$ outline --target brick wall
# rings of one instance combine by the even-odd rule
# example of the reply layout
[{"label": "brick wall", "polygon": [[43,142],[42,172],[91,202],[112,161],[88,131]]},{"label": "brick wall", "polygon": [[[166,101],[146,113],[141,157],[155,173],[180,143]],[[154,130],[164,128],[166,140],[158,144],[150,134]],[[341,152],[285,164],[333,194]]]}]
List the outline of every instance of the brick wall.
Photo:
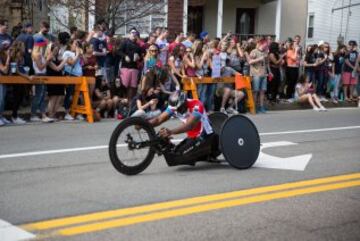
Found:
[{"label": "brick wall", "polygon": [[171,34],[176,32],[180,32],[183,31],[183,0],[168,0],[168,28]]}]

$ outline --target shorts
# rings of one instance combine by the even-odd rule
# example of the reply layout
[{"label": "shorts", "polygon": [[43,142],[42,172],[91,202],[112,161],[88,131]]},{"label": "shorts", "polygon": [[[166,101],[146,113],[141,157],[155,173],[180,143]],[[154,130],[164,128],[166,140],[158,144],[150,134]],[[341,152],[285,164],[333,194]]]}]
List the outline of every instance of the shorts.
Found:
[{"label": "shorts", "polygon": [[135,69],[121,68],[120,73],[121,82],[126,88],[130,87],[135,88],[137,88],[138,84],[138,78],[139,70]]},{"label": "shorts", "polygon": [[266,91],[267,89],[267,76],[253,76],[252,79],[252,90],[256,92],[262,91]]},{"label": "shorts", "polygon": [[358,81],[357,82],[357,78],[353,77],[351,72],[344,72],[342,75],[343,86],[344,85],[356,85]]}]

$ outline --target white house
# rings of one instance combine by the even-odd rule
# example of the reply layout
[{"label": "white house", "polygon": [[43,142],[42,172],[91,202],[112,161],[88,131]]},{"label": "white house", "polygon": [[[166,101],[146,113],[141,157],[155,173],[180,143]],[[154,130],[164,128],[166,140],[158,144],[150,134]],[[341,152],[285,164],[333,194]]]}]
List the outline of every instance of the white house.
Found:
[{"label": "white house", "polygon": [[316,44],[320,41],[324,41],[329,42],[333,50],[337,47],[337,40],[343,40],[345,44],[350,40],[356,40],[359,44],[360,40],[360,0],[308,0],[308,16],[307,25],[306,44]]}]

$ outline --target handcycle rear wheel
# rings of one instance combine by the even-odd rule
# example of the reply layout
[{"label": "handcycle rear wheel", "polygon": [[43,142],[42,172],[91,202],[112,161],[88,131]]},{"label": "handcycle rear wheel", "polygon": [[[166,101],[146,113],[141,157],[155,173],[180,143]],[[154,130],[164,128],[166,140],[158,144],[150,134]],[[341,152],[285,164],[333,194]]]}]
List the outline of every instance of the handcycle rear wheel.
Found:
[{"label": "handcycle rear wheel", "polygon": [[155,129],[145,120],[138,117],[131,117],[121,122],[116,128],[112,134],[109,145],[109,154],[111,162],[115,169],[121,173],[127,175],[135,175],[141,172],[147,168],[153,160],[155,154],[155,150],[151,145],[151,141],[155,140]]},{"label": "handcycle rear wheel", "polygon": [[222,152],[227,162],[233,167],[240,169],[244,169],[249,168],[254,164],[258,157],[260,152],[260,139],[258,131],[256,127],[252,121],[245,116],[241,115],[234,115],[225,121],[222,127],[220,137],[220,144]]}]

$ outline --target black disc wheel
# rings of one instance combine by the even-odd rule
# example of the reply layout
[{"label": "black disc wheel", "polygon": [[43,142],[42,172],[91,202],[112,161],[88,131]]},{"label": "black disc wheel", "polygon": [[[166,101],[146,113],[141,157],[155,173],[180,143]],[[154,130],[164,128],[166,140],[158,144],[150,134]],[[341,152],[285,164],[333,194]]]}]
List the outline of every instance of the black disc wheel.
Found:
[{"label": "black disc wheel", "polygon": [[228,118],[228,115],[224,114],[226,113],[219,112],[215,112],[211,114],[208,117],[214,132],[215,133],[218,135],[220,135],[221,129],[223,125]]},{"label": "black disc wheel", "polygon": [[259,155],[260,149],[260,138],[256,127],[251,120],[246,117],[242,115],[235,115],[226,120],[227,121],[223,124],[220,136],[220,144],[222,152],[227,162],[232,166],[239,169],[243,169],[250,168],[254,164],[257,159]]},{"label": "black disc wheel", "polygon": [[151,144],[155,137],[155,132],[153,127],[144,119],[137,117],[131,117],[121,122],[116,128],[112,134],[109,145],[109,153],[111,162],[115,169],[121,173],[127,175],[135,175],[146,169],[154,158],[155,151]]}]

